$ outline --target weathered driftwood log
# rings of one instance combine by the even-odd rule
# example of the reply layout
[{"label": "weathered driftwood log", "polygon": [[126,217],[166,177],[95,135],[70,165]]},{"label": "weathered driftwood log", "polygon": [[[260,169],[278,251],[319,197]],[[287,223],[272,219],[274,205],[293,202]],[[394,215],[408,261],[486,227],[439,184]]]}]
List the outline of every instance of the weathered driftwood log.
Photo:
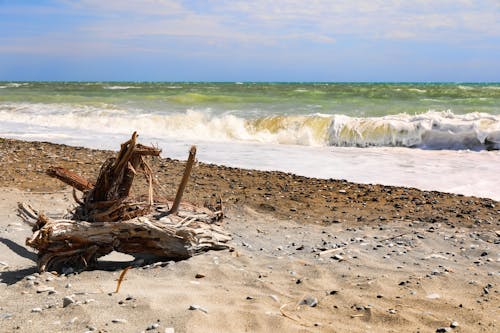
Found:
[{"label": "weathered driftwood log", "polygon": [[98,258],[114,251],[130,254],[151,254],[162,258],[176,260],[185,259],[204,251],[225,249],[229,248],[228,241],[232,238],[222,228],[214,223],[221,215],[202,209],[194,212],[189,205],[185,207],[181,206],[178,215],[164,215],[168,207],[159,205],[155,207],[156,214],[136,218],[119,222],[96,222],[78,221],[66,219],[56,220],[39,213],[26,204],[19,204],[19,210],[20,214],[26,222],[33,225],[34,232],[32,236],[26,240],[26,244],[38,250],[39,255],[38,267],[41,272],[46,271],[61,270],[65,267],[70,267],[76,270],[84,270],[94,266]]},{"label": "weathered driftwood log", "polygon": [[[19,205],[20,216],[33,226],[33,235],[26,240],[26,244],[38,250],[38,266],[40,271],[60,270],[67,266],[79,271],[90,268],[95,264],[98,258],[109,253],[113,250],[129,254],[148,254],[175,260],[185,259],[202,251],[226,249],[230,247],[226,243],[232,238],[215,224],[223,218],[222,203],[215,207],[208,208],[180,202],[194,162],[196,149],[192,146],[186,168],[174,202],[164,202],[160,204],[154,204],[152,171],[143,156],[159,156],[160,149],[144,146],[136,143],[138,135],[134,132],[130,140],[122,144],[117,157],[108,158],[103,164],[95,184],[69,170],[62,168],[50,168],[47,173],[83,192],[83,200],[75,199],[79,203],[70,219],[52,219],[24,204]],[[129,197],[134,178],[139,173],[144,174],[149,182],[148,202]]]}]

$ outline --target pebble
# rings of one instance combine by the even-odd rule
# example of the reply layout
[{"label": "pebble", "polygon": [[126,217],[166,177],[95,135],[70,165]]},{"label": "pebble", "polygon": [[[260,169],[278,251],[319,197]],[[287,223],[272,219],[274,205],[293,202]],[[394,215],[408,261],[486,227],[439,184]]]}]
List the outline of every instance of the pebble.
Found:
[{"label": "pebble", "polygon": [[38,313],[42,312],[42,308],[38,307],[31,309],[31,312],[34,313]]},{"label": "pebble", "polygon": [[63,307],[66,307],[70,305],[71,304],[75,303],[75,300],[70,296],[65,296],[63,299]]},{"label": "pebble", "polygon": [[451,330],[451,328],[447,327],[440,327],[436,329],[436,333],[443,333],[450,332]]},{"label": "pebble", "polygon": [[305,298],[298,304],[302,305],[305,304],[311,307],[316,307],[318,303],[318,302],[317,298],[309,296]]},{"label": "pebble", "polygon": [[42,286],[44,287],[41,287],[37,288],[36,292],[39,293],[47,292],[51,293],[50,292],[54,293],[55,291],[54,287]]},{"label": "pebble", "polygon": [[440,297],[440,295],[436,293],[430,293],[432,294],[428,294],[426,297],[426,298],[431,299],[439,299]]},{"label": "pebble", "polygon": [[278,303],[279,303],[279,299],[276,295],[272,294],[268,296],[270,296],[270,298],[271,298]]},{"label": "pebble", "polygon": [[157,323],[154,323],[150,325],[146,328],[147,331],[156,329],[161,325]]},{"label": "pebble", "polygon": [[343,256],[339,255],[340,254],[335,254],[332,258],[339,261],[342,260],[343,260]]},{"label": "pebble", "polygon": [[0,313],[0,319],[8,319],[12,317],[13,315],[9,313]]},{"label": "pebble", "polygon": [[127,323],[127,320],[123,319],[112,319],[112,323]]},{"label": "pebble", "polygon": [[208,311],[204,308],[199,305],[193,304],[189,306],[189,310],[199,310],[205,313],[208,313]]},{"label": "pebble", "polygon": [[398,312],[394,309],[389,309],[388,312],[390,314],[395,314]]},{"label": "pebble", "polygon": [[453,321],[450,323],[450,327],[453,328],[455,328],[459,326],[459,323],[457,321]]}]

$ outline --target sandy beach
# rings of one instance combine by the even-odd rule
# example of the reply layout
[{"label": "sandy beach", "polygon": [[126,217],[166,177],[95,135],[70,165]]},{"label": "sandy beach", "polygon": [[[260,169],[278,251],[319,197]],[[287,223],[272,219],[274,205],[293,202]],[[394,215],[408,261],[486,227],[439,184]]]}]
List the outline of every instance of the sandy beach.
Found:
[{"label": "sandy beach", "polygon": [[[220,195],[223,199],[226,216],[222,225],[233,237],[233,251],[212,251],[180,262],[166,262],[134,267],[128,271],[118,293],[114,293],[118,277],[133,258],[116,252],[101,259],[97,270],[67,275],[36,272],[36,254],[23,244],[32,231],[16,214],[17,202],[26,202],[52,216],[61,216],[74,204],[70,187],[45,175],[45,170],[52,165],[63,166],[91,179],[95,178],[101,163],[114,152],[43,143],[0,139],[0,310],[0,332],[7,332],[281,332],[495,332],[499,331],[500,233],[500,202],[489,199],[389,186],[356,184],[341,180],[312,179],[284,173],[246,170],[199,163],[195,166],[184,199],[200,205]],[[184,161],[162,159],[152,164],[164,197],[174,197],[184,166]]]}]

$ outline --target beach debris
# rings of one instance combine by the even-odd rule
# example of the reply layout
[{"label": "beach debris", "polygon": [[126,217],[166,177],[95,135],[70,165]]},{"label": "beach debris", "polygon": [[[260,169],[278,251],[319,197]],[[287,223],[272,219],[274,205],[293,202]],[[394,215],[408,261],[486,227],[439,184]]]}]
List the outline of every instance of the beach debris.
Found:
[{"label": "beach debris", "polygon": [[[221,228],[220,223],[223,217],[222,200],[202,207],[181,200],[195,161],[196,147],[191,147],[182,180],[172,201],[158,195],[160,186],[154,180],[153,172],[146,158],[157,158],[161,151],[155,147],[145,146],[137,143],[138,134],[134,132],[129,140],[123,143],[116,157],[110,157],[102,165],[96,181],[90,181],[71,171],[60,167],[52,167],[46,172],[83,193],[81,200],[74,194],[77,205],[68,219],[54,219],[21,202],[18,206],[19,215],[33,227],[33,234],[25,243],[38,251],[38,271],[58,271],[68,274],[95,267],[98,258],[114,251],[130,254],[147,254],[159,259],[181,260],[206,251],[228,249],[231,236]],[[146,182],[146,192],[141,195],[132,195],[132,185],[137,175],[144,175]]]},{"label": "beach debris", "polygon": [[131,267],[132,266],[128,266],[122,271],[118,279],[116,288],[115,293],[118,293],[122,282],[124,278],[124,277],[127,272]]},{"label": "beach debris", "polygon": [[38,307],[34,307],[36,308],[32,308],[31,311],[33,313],[40,313],[42,312],[42,308]]}]

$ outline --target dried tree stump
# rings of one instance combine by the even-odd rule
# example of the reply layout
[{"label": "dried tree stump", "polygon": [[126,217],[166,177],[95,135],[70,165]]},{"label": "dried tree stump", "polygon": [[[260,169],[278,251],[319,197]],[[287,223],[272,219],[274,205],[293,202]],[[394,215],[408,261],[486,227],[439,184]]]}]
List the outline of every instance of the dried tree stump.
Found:
[{"label": "dried tree stump", "polygon": [[[122,144],[117,156],[109,158],[103,163],[96,181],[92,182],[64,168],[52,167],[48,170],[48,174],[83,192],[83,200],[77,200],[78,205],[69,219],[52,219],[25,204],[19,204],[19,215],[33,227],[33,234],[25,243],[38,251],[38,267],[40,271],[55,270],[61,271],[65,267],[70,267],[77,271],[92,268],[100,257],[114,251],[130,254],[148,254],[172,260],[181,260],[205,251],[228,249],[231,238],[218,224],[223,218],[222,201],[214,208],[201,207],[180,201],[194,162],[195,146],[191,148],[189,159],[174,202],[154,203],[152,172],[144,156],[159,156],[160,149],[137,144],[138,134],[134,132],[131,139]],[[149,185],[148,198],[147,202],[130,196],[133,181],[139,173],[145,175]]]}]

